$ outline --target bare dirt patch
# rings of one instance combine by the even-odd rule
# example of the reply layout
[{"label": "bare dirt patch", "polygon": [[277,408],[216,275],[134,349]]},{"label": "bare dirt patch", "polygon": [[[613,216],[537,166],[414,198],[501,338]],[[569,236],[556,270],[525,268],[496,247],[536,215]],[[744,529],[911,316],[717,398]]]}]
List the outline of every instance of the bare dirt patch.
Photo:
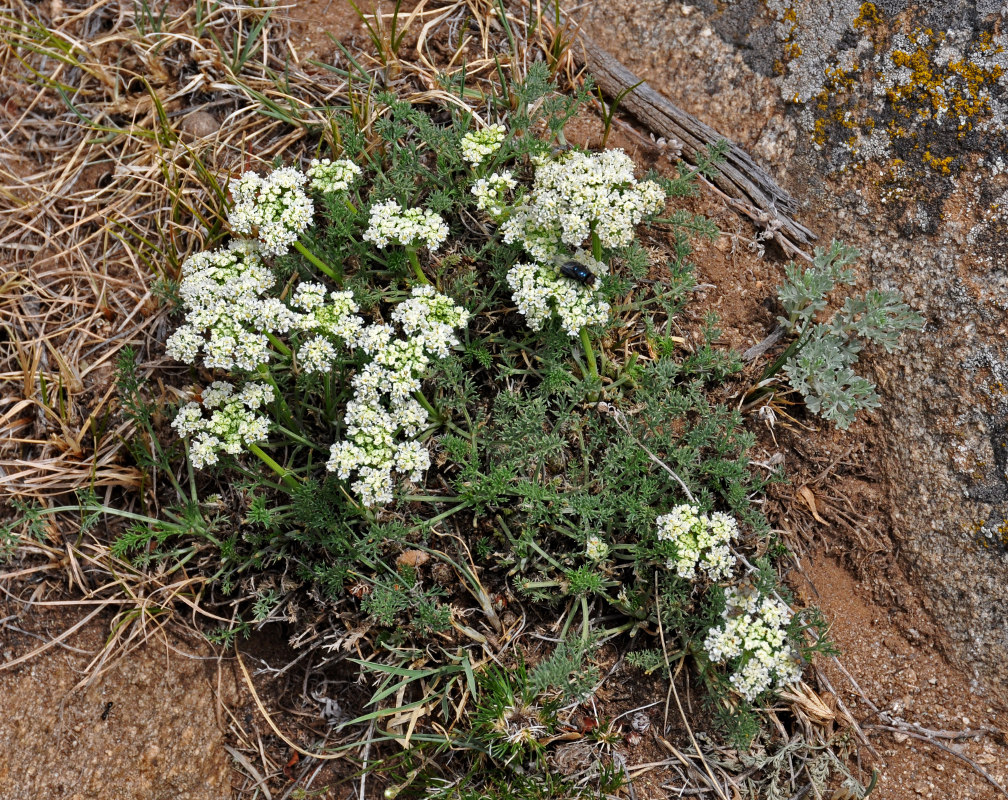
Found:
[{"label": "bare dirt patch", "polygon": [[85,616],[79,607],[36,610],[12,600],[4,603],[2,633],[4,663],[25,659],[16,668],[0,670],[0,734],[4,755],[0,768],[0,797],[12,800],[28,797],[80,800],[99,797],[111,800],[220,800],[231,797],[233,772],[225,745],[229,743],[227,708],[237,701],[235,677],[206,643],[163,631],[96,672],[91,660],[100,656],[113,619],[105,612],[39,655],[29,654],[67,631]]},{"label": "bare dirt patch", "polygon": [[794,577],[803,601],[820,606],[831,621],[831,635],[842,651],[839,663],[823,659],[820,667],[841,700],[852,712],[878,752],[874,755],[865,748],[860,755],[879,771],[878,796],[892,800],[915,800],[919,798],[959,798],[977,800],[999,796],[995,787],[959,755],[972,760],[1003,786],[1008,778],[1008,743],[1004,735],[1006,708],[968,679],[959,665],[950,664],[933,641],[914,626],[906,627],[908,620],[926,631],[933,623],[912,597],[906,598],[908,605],[918,606],[897,616],[895,609],[872,602],[875,591],[870,582],[856,581],[835,559],[821,554],[803,562],[803,573]]}]

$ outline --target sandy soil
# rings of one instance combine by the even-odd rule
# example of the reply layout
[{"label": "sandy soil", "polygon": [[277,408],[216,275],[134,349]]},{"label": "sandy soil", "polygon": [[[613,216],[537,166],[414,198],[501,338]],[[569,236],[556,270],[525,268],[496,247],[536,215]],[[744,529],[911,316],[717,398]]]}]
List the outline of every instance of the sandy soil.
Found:
[{"label": "sandy soil", "polygon": [[26,798],[129,800],[222,800],[231,797],[233,775],[228,750],[228,711],[237,701],[235,678],[208,645],[169,633],[153,633],[148,642],[95,671],[87,666],[99,655],[110,632],[111,614],[101,613],[77,631],[36,656],[30,655],[85,617],[90,610],[77,607],[34,608],[10,601],[4,604],[0,680],[0,799],[15,800]]},{"label": "sandy soil", "polygon": [[[861,752],[866,762],[879,770],[877,797],[897,800],[916,798],[957,798],[977,800],[999,796],[997,790],[963,759],[969,758],[1003,786],[1008,778],[1008,748],[1004,736],[1006,711],[942,656],[932,638],[919,632],[929,628],[928,616],[919,608],[911,612],[920,628],[905,628],[888,607],[872,602],[873,588],[868,584],[856,581],[835,559],[821,555],[803,563],[803,574],[794,578],[806,603],[818,605],[831,621],[831,636],[843,651],[837,662],[823,659],[820,666],[837,693],[834,699],[844,704],[861,724],[876,752]],[[979,731],[977,736],[956,736],[963,731]],[[899,722],[910,723],[911,728],[899,730]]]}]

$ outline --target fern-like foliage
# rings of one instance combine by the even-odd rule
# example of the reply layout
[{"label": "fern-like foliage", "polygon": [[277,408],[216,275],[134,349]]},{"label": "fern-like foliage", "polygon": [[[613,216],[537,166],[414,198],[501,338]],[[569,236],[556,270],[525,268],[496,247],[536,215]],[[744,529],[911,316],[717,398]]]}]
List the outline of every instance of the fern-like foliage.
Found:
[{"label": "fern-like foliage", "polygon": [[874,384],[855,372],[854,366],[865,343],[881,345],[888,353],[894,351],[904,330],[921,330],[923,318],[907,306],[896,291],[869,290],[863,297],[847,297],[842,308],[826,321],[820,321],[828,306],[828,296],[839,285],[851,285],[855,279],[851,265],[859,255],[856,249],[834,242],[828,250],[816,249],[812,266],[803,270],[793,263],[787,267],[785,282],[778,288],[778,296],[785,313],[777,319],[796,338],[763,375],[767,379],[782,369],[792,387],[802,395],[807,408],[842,429],[849,427],[859,411],[876,409],[880,403]]}]

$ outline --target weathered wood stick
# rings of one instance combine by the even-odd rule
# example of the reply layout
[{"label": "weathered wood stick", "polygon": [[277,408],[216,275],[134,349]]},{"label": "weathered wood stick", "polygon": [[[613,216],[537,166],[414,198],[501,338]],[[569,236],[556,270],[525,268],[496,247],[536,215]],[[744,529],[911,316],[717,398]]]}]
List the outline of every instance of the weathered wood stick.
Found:
[{"label": "weathered wood stick", "polygon": [[[708,147],[726,138],[712,128],[670,102],[581,32],[579,36],[581,47],[572,47],[572,53],[587,69],[604,93],[611,98],[638,84],[621,99],[620,107],[627,110],[659,136],[679,140],[682,144],[682,155],[687,162],[695,164]],[[781,188],[772,177],[741,148],[731,142],[724,161],[716,166],[717,173],[712,179],[713,184],[730,199],[742,204],[742,209],[758,224],[771,229],[776,237],[784,235],[795,250],[802,250],[815,236],[812,231],[789,216],[798,207],[795,199]]]}]

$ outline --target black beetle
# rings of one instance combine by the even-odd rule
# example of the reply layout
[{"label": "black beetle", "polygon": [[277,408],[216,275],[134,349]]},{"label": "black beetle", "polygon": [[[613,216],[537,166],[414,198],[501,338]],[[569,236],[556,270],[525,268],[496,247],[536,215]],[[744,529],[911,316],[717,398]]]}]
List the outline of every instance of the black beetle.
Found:
[{"label": "black beetle", "polygon": [[559,267],[559,272],[565,276],[580,283],[590,286],[594,286],[597,279],[596,275],[587,267],[578,261],[572,260],[565,260]]}]

